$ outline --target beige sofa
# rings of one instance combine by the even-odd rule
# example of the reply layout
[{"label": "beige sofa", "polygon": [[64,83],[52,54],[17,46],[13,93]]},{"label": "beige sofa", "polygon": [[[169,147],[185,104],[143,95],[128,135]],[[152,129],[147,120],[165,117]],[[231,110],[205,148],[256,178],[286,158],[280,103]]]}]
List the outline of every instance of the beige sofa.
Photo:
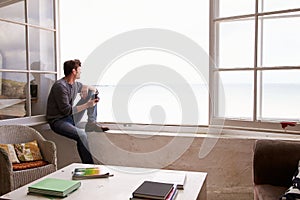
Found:
[{"label": "beige sofa", "polygon": [[291,185],[292,177],[296,171],[298,166],[298,162],[300,159],[300,141],[293,141],[271,140],[256,140],[254,148],[253,173],[254,189],[254,200],[278,200]]}]

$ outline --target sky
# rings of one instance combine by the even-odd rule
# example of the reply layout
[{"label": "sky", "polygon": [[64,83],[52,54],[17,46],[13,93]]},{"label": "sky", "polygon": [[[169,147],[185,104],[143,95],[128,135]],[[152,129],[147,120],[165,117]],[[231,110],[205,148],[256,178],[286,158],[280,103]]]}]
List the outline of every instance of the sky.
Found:
[{"label": "sky", "polygon": [[[160,1],[138,0],[111,1],[97,0],[91,0],[87,3],[80,0],[65,0],[60,2],[60,32],[61,62],[70,59],[78,58],[85,62],[88,58],[97,48],[118,35],[134,30],[146,28],[166,29],[182,34],[196,43],[208,54],[209,42],[209,0],[191,0],[187,3],[181,0],[168,0]],[[268,66],[281,65],[285,66],[290,65],[298,65],[298,48],[300,45],[300,40],[295,40],[298,36],[300,32],[298,26],[299,22],[299,18],[289,19],[285,19],[275,21],[269,20],[264,21],[264,40],[262,41],[264,46],[263,65]],[[190,82],[199,83],[206,80],[200,78],[189,63],[181,60],[176,56],[160,51],[141,51],[132,51],[132,52],[113,60],[109,67],[110,69],[106,74],[105,84],[113,84],[125,74],[135,67],[148,64],[162,64],[173,67],[179,73],[187,75],[186,77]],[[221,66],[249,66],[253,65],[254,41],[253,32],[254,23],[250,21],[247,23],[224,23],[221,27],[221,36],[227,38],[220,41],[220,54],[224,55],[220,61]],[[220,3],[220,16],[225,17],[229,15],[236,15],[244,13],[253,13],[255,9],[254,0],[245,0],[241,1],[231,0],[222,0]],[[279,9],[288,9],[296,7],[300,7],[300,0],[294,0],[284,1],[276,0],[265,0],[258,6],[267,11],[273,11]],[[276,73],[267,72],[264,81],[270,83],[275,82],[290,83],[300,82],[298,78],[299,72],[293,73],[282,72],[287,76],[292,78],[284,79],[281,73]],[[244,82],[249,79],[242,75],[233,79],[231,75],[227,77],[223,75],[224,82]],[[288,35],[288,37],[282,37],[282,35]],[[141,59],[147,57],[147,59]]]},{"label": "sky", "polygon": [[[188,4],[186,2],[179,0],[151,1],[147,0],[131,0],[119,1],[89,0],[89,3],[78,0],[65,0],[60,2],[60,34],[61,58],[62,62],[69,59],[80,58],[84,63],[95,49],[114,37],[130,31],[147,28],[164,29],[176,32],[185,36],[193,41],[198,45],[208,54],[208,48],[209,42],[208,35],[209,25],[208,16],[209,6],[208,1],[191,0]],[[190,64],[174,54],[165,51],[141,49],[130,52],[125,52],[126,56],[120,56],[119,59],[112,60],[108,71],[107,71],[109,79],[104,80],[106,84],[112,84],[116,82],[128,72],[140,66],[150,64],[162,64],[170,68],[170,66],[187,79],[192,82],[199,82],[203,81],[195,71],[192,66],[188,67]]]}]

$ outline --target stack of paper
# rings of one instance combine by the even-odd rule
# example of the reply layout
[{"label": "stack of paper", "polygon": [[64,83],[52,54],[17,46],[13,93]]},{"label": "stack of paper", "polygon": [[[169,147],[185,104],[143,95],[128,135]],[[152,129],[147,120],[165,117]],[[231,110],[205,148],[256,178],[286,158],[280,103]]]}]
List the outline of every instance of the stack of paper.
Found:
[{"label": "stack of paper", "polygon": [[177,187],[177,189],[184,189],[184,186],[186,178],[186,174],[185,172],[177,171],[176,172],[170,171],[160,171],[156,173],[155,174],[152,180],[151,181],[166,183],[175,184]]}]

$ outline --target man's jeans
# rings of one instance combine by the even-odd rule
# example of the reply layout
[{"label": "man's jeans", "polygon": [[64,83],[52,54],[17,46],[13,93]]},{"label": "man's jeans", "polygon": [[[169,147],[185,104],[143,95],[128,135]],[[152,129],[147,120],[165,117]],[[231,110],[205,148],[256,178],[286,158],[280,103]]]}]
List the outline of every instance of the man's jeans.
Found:
[{"label": "man's jeans", "polygon": [[[88,108],[85,110],[84,110],[73,115],[75,124],[77,124],[81,120],[83,116],[86,111],[87,110],[88,122],[96,122],[97,118],[97,104],[93,107]],[[91,98],[92,98],[93,94],[90,90],[88,93],[88,97],[84,99],[82,98],[80,99],[76,105],[77,107],[77,105],[81,105],[85,103]]]},{"label": "man's jeans", "polygon": [[[68,116],[50,123],[49,123],[52,130],[58,134],[67,137],[76,141],[77,143],[77,147],[79,155],[81,159],[82,163],[93,164],[93,159],[91,154],[89,150],[87,135],[85,131],[76,127],[75,124],[76,124],[80,121],[83,116],[85,112],[85,110],[84,110],[72,116]],[[87,109],[88,119],[89,122],[93,122],[96,121],[97,117],[97,105],[94,105],[96,106]],[[88,98],[86,99],[82,99],[76,104],[79,105],[85,103],[90,99]],[[89,96],[91,95],[89,92]]]},{"label": "man's jeans", "polygon": [[85,131],[76,127],[73,119],[71,115],[67,117],[63,118],[54,122],[50,124],[51,129],[58,134],[69,138],[75,140],[77,143],[77,147],[79,155],[81,159],[82,163],[92,164],[94,163],[92,157],[91,153],[90,153],[88,144],[87,135]]}]

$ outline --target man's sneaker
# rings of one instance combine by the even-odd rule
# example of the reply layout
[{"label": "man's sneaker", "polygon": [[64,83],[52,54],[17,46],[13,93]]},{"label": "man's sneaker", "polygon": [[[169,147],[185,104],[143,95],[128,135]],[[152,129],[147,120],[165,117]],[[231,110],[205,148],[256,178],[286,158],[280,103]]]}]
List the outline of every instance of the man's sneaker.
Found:
[{"label": "man's sneaker", "polygon": [[109,130],[109,128],[107,127],[103,127],[96,123],[90,122],[88,122],[85,127],[85,131],[88,132],[94,132],[92,131],[97,132],[104,132]]}]

